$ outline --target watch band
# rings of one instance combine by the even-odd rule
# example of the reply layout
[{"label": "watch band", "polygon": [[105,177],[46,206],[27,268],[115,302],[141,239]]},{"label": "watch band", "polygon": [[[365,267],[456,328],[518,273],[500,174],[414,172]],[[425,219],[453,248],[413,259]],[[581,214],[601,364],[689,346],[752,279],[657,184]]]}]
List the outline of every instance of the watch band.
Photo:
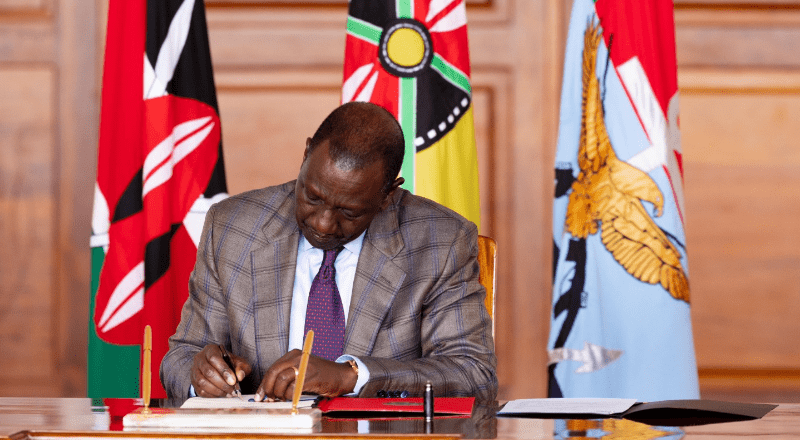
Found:
[{"label": "watch band", "polygon": [[357,363],[353,360],[349,359],[345,361],[355,372],[358,378],[359,370]]}]

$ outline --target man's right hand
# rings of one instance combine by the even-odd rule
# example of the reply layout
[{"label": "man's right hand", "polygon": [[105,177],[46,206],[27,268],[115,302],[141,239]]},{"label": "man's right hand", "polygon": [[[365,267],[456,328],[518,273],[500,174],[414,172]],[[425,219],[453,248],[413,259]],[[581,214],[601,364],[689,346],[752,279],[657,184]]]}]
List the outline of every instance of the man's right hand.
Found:
[{"label": "man's right hand", "polygon": [[236,372],[231,371],[224,360],[218,345],[210,343],[194,356],[191,372],[191,382],[198,397],[219,397],[232,395],[237,377],[240,382],[252,371],[251,367],[244,359],[233,354],[229,354]]}]

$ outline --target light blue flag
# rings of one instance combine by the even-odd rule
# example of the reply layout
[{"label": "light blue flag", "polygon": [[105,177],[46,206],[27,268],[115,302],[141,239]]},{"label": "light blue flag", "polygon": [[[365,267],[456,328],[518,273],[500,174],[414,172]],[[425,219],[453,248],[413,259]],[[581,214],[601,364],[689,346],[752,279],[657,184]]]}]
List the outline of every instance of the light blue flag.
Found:
[{"label": "light blue flag", "polygon": [[554,256],[553,305],[549,343],[549,396],[554,397],[609,397],[634,398],[645,401],[700,398],[690,315],[689,277],[683,219],[682,180],[674,26],[671,0],[574,0],[566,50],[556,167],[556,186],[554,206]]}]

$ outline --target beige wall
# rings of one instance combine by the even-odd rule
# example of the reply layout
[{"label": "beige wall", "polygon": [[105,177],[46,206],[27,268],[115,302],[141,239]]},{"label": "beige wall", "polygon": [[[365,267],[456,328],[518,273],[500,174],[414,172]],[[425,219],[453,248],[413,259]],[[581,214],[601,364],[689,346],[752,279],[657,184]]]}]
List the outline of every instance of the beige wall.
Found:
[{"label": "beige wall", "polygon": [[[797,400],[800,389],[800,321],[793,318],[800,308],[800,233],[793,226],[800,209],[800,199],[792,194],[800,185],[800,123],[800,1],[704,1],[675,3],[685,172],[687,227],[696,344],[703,397]],[[0,350],[0,395],[84,395],[90,260],[88,247],[106,3],[100,0],[0,0],[0,249]],[[498,241],[497,344],[501,398],[544,396],[552,248],[550,212],[561,66],[570,2],[565,0],[468,0],[468,12],[484,233]],[[294,178],[304,140],[339,100],[346,14],[346,0],[206,0],[223,130],[224,149],[231,193]]]}]

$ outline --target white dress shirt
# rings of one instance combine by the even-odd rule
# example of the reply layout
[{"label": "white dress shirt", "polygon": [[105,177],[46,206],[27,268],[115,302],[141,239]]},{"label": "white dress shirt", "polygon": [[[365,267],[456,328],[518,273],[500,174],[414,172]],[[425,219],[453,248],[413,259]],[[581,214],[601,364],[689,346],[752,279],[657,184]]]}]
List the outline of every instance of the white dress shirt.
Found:
[{"label": "white dress shirt", "polygon": [[[305,333],[305,321],[308,299],[311,285],[322,264],[324,254],[323,250],[314,247],[301,235],[299,242],[292,298],[288,349],[302,349]],[[356,269],[366,230],[360,236],[344,245],[344,249],[339,254],[334,263],[336,273],[335,278],[344,311],[345,326],[348,320],[354,280]],[[369,372],[366,366],[357,358],[346,354],[336,359],[336,362],[355,361],[359,369],[358,378],[353,393],[357,394],[369,378]]]},{"label": "white dress shirt", "polygon": [[[321,249],[313,247],[301,234],[298,247],[298,252],[292,298],[288,349],[302,349],[305,333],[305,319],[309,294],[312,283],[321,266],[324,254]],[[348,319],[356,268],[366,231],[358,237],[345,245],[333,264],[336,271],[335,280],[341,297],[346,325]],[[350,360],[355,361],[359,369],[358,378],[352,394],[357,394],[369,378],[369,369],[356,357],[344,354],[335,360],[340,363]],[[189,393],[190,397],[197,396],[192,385]]]}]

